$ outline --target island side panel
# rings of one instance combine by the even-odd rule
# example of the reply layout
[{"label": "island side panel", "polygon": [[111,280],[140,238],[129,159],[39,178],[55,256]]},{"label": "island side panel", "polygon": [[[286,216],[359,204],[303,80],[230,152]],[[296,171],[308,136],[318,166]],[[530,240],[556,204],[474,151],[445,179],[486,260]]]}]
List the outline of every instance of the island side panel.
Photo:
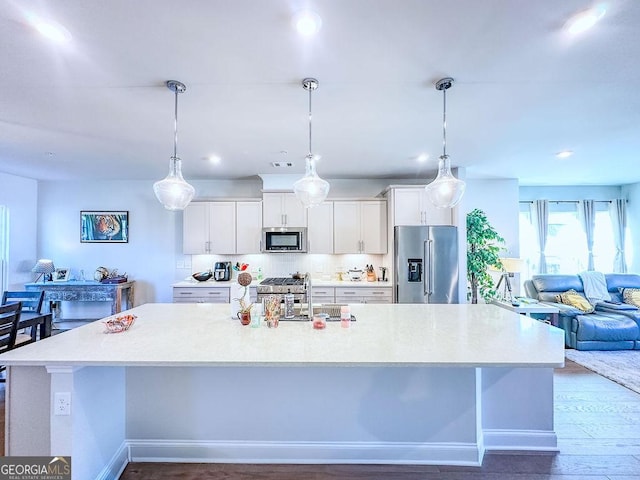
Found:
[{"label": "island side panel", "polygon": [[45,367],[37,366],[9,366],[7,370],[5,414],[5,456],[47,456],[51,454],[50,439],[50,378]]},{"label": "island side panel", "polygon": [[436,463],[477,465],[480,461],[476,368],[386,367],[344,367],[252,367],[170,368],[128,367],[127,372],[127,438],[136,440],[131,447],[133,460],[171,459],[231,462],[410,463]]},{"label": "island side panel", "polygon": [[117,478],[117,474],[126,463],[127,455],[125,439],[125,419],[126,415],[125,394],[125,367],[91,367],[87,366],[76,370],[73,374],[72,423],[72,446],[73,478],[78,480],[97,478]]},{"label": "island side panel", "polygon": [[482,368],[482,426],[484,434],[484,443],[486,450],[500,450],[557,451],[557,436],[554,430],[553,368]]}]

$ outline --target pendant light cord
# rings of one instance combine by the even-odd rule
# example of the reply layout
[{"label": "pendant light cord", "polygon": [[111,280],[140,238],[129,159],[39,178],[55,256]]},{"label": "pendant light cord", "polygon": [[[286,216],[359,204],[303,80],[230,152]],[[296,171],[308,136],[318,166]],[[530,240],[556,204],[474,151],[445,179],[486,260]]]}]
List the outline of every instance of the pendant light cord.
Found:
[{"label": "pendant light cord", "polygon": [[173,157],[177,159],[177,153],[178,131],[178,88],[175,88],[174,93],[175,91],[175,96],[174,119],[174,153]]},{"label": "pendant light cord", "polygon": [[313,158],[312,153],[312,92],[313,88],[309,88],[309,142],[309,157]]},{"label": "pendant light cord", "polygon": [[447,158],[446,147],[446,92],[447,88],[443,88],[443,157]]}]

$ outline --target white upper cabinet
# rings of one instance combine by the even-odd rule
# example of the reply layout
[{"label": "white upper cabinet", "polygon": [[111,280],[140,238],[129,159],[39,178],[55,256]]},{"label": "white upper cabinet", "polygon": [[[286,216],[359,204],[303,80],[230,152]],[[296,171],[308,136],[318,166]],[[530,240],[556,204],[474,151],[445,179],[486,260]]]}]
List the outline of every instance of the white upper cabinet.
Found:
[{"label": "white upper cabinet", "polygon": [[433,205],[426,194],[424,187],[410,188],[392,188],[389,195],[393,195],[393,225],[452,225],[452,208],[438,208]]},{"label": "white upper cabinet", "polygon": [[248,201],[242,202],[236,202],[236,254],[256,254],[261,252],[262,214],[262,203],[255,201]]},{"label": "white upper cabinet", "polygon": [[272,192],[265,192],[263,195],[263,227],[307,227],[307,214],[306,209],[297,198],[294,193]]},{"label": "white upper cabinet", "polygon": [[319,254],[330,254],[334,253],[334,202],[325,202],[319,205],[308,209],[307,213],[308,217],[308,253]]},{"label": "white upper cabinet", "polygon": [[209,243],[209,211],[207,203],[201,202],[192,202],[183,210],[183,254],[204,254],[208,253]]},{"label": "white upper cabinet", "polygon": [[193,202],[186,207],[183,214],[183,254],[230,254],[235,253],[236,243],[236,217],[235,202]]},{"label": "white upper cabinet", "polygon": [[382,254],[387,253],[387,205],[386,201],[371,200],[373,201],[334,201],[334,253],[339,254],[359,253],[374,254]]}]

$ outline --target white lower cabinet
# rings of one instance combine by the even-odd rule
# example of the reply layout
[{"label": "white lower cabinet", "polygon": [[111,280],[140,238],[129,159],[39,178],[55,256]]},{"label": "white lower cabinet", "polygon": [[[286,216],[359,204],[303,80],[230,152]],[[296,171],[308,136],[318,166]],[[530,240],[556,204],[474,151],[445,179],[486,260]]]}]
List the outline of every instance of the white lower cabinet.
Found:
[{"label": "white lower cabinet", "polygon": [[173,287],[173,303],[230,303],[230,289],[227,285],[223,287]]},{"label": "white lower cabinet", "polygon": [[312,287],[312,299],[313,303],[335,303],[335,287]]},{"label": "white lower cabinet", "polygon": [[335,303],[392,303],[392,287],[335,287]]}]

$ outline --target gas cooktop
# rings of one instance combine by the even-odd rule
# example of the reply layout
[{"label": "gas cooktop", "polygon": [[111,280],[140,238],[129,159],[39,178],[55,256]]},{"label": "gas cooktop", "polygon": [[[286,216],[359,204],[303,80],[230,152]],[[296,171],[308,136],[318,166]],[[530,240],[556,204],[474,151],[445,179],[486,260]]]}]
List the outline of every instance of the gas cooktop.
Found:
[{"label": "gas cooktop", "polygon": [[263,285],[281,285],[285,286],[292,285],[300,285],[304,284],[304,279],[298,279],[290,277],[271,277],[263,280],[260,284]]}]

